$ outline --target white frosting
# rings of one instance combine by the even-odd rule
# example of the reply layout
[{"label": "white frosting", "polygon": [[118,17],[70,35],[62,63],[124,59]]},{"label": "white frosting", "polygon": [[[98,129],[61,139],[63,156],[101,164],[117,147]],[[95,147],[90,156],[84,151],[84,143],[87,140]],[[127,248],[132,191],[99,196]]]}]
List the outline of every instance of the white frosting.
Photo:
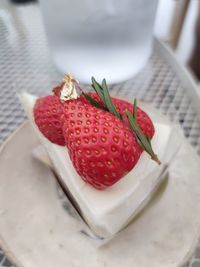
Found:
[{"label": "white frosting", "polygon": [[[23,105],[32,124],[34,129],[49,155],[57,171],[64,181],[80,207],[81,210],[84,217],[92,229],[98,234],[105,237],[111,236],[121,230],[133,216],[142,202],[152,191],[161,178],[159,176],[163,168],[163,163],[160,167],[154,161],[150,160],[148,153],[143,152],[135,168],[117,183],[103,191],[99,191],[84,182],[79,176],[74,168],[70,159],[66,148],[54,144],[48,141],[40,132],[34,122],[32,110],[36,99],[34,96],[27,94],[23,94],[21,98]],[[161,160],[164,161],[166,151],[171,132],[171,127],[167,124],[154,122],[155,134],[152,141],[152,145]]]}]

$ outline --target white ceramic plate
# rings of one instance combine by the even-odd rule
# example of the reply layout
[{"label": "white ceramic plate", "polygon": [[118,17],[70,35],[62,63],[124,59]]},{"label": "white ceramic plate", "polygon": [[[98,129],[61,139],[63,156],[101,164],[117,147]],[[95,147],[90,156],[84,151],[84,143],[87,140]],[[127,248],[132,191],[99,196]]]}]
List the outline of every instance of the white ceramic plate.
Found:
[{"label": "white ceramic plate", "polygon": [[144,211],[136,218],[132,224],[108,244],[98,250],[93,244],[80,233],[80,224],[64,210],[58,196],[55,181],[51,171],[31,157],[31,152],[37,143],[36,139],[28,123],[26,123],[15,132],[3,146],[0,153],[0,241],[6,249],[18,262],[18,266],[31,267],[61,267],[66,266],[83,267],[139,267],[174,267],[180,266],[189,258],[197,243],[200,233],[200,163],[199,158],[185,140],[181,133],[177,135],[183,144],[170,170],[168,182],[162,186],[159,192]]}]

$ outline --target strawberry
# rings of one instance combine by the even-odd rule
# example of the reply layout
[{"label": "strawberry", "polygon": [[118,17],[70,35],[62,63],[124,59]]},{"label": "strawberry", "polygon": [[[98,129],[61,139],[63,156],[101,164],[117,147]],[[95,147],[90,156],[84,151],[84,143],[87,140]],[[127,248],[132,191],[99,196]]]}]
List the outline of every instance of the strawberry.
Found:
[{"label": "strawberry", "polygon": [[[138,107],[137,106],[136,113],[136,120],[141,129],[145,136],[148,134],[150,135],[150,138],[152,138],[155,132],[153,124],[151,120],[147,114],[144,111]],[[126,109],[130,111],[130,113],[133,113],[133,104],[130,103],[124,100],[112,97],[111,98],[117,110],[123,117],[124,123],[129,126],[129,121],[128,123],[127,117],[125,111]],[[97,94],[92,92],[89,92],[89,95],[96,100],[96,101],[104,106],[102,102]],[[85,98],[84,102],[86,103],[88,102]]]},{"label": "strawberry", "polygon": [[53,143],[64,146],[65,145],[65,141],[63,136],[62,129],[63,124],[62,122],[63,110],[63,106],[58,97],[54,95],[50,95],[44,97],[38,98],[36,102],[33,110],[35,122],[39,129],[46,138]]},{"label": "strawberry", "polygon": [[121,120],[112,114],[86,103],[85,103],[81,99],[77,100],[73,100],[66,102],[65,109],[66,107],[66,119],[63,128],[63,132],[70,157],[75,168],[83,180],[100,190],[112,185],[115,183],[132,169],[137,162],[142,152],[142,150],[137,141],[135,136],[128,126],[124,124]]}]

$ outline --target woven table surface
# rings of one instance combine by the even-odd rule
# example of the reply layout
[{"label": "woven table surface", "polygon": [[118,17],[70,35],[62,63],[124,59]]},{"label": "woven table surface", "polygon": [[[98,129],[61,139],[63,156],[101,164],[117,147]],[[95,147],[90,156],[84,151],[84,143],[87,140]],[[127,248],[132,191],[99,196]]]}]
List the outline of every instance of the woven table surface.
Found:
[{"label": "woven table surface", "polygon": [[[57,72],[51,60],[41,19],[41,15],[37,4],[17,5],[10,4],[8,0],[1,0],[0,3],[0,144],[26,119],[18,101],[17,94],[22,91],[26,91],[36,94],[44,94],[47,92],[61,80],[63,75]],[[200,119],[198,111],[193,104],[193,100],[188,93],[190,89],[187,86],[177,73],[176,68],[173,67],[166,58],[167,50],[163,56],[163,47],[155,40],[154,50],[150,59],[144,70],[135,77],[127,82],[115,85],[111,85],[112,94],[131,99],[135,97],[151,103],[163,113],[167,115],[170,119],[180,124],[186,137],[200,155]],[[200,247],[197,247],[193,257],[185,266],[200,267]],[[9,260],[0,247],[0,267],[11,266],[17,266]]]}]

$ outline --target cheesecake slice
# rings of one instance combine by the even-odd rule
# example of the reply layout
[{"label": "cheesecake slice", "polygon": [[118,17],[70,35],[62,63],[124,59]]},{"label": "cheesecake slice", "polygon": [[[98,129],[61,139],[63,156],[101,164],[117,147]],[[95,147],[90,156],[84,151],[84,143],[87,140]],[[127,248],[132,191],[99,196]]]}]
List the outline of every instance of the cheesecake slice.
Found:
[{"label": "cheesecake slice", "polygon": [[85,221],[95,234],[103,238],[109,238],[113,236],[126,226],[134,217],[149,198],[153,191],[157,188],[158,184],[162,181],[164,172],[167,163],[171,157],[173,149],[170,148],[170,139],[172,135],[172,128],[170,124],[165,122],[161,122],[157,117],[151,114],[151,110],[146,110],[153,120],[155,129],[155,133],[152,141],[152,145],[159,156],[159,157],[163,164],[159,165],[156,162],[152,161],[147,153],[143,152],[136,166],[122,179],[112,186],[100,191],[91,186],[83,181],[77,173],[69,157],[66,147],[61,146],[51,143],[47,138],[42,135],[34,121],[33,112],[33,108],[37,97],[26,93],[21,95],[21,102],[35,132],[46,151],[56,171],[72,197],[74,204],[78,209]]}]

